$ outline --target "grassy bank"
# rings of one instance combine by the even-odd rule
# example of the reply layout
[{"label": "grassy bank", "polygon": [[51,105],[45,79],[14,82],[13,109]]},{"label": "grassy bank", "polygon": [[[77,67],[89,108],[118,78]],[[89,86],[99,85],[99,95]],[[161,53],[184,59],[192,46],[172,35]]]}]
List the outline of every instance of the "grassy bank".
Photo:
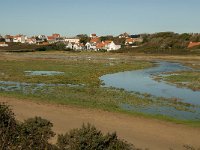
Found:
[{"label": "grassy bank", "polygon": [[178,87],[182,87],[190,89],[194,91],[200,91],[200,72],[194,71],[177,71],[179,72],[167,73],[163,76],[162,75],[160,76],[156,76],[155,79],[159,81],[161,81],[162,80],[175,85]]},{"label": "grassy bank", "polygon": [[[185,71],[179,71],[167,73],[165,73],[162,75],[155,76],[155,80],[160,81],[164,81],[170,84],[176,85],[178,87],[186,88],[190,89],[194,91],[200,91],[200,67],[199,60],[186,59],[188,58],[186,56],[185,60],[183,59],[176,62],[178,62],[186,66],[187,66],[193,70]],[[168,60],[171,61],[173,60]]]}]

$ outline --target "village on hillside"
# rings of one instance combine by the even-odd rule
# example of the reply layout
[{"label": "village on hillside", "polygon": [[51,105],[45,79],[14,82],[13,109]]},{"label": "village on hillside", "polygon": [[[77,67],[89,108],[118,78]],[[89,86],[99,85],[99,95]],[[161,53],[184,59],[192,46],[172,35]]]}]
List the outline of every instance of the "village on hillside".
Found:
[{"label": "village on hillside", "polygon": [[76,50],[79,51],[83,50],[96,51],[104,50],[105,51],[109,51],[118,50],[125,46],[128,47],[137,47],[135,43],[142,42],[143,42],[143,38],[139,35],[130,35],[127,33],[120,34],[119,36],[115,37],[111,35],[109,36],[97,36],[97,34],[90,34],[89,36],[85,34],[81,34],[74,37],[70,37],[62,36],[59,34],[55,33],[49,36],[43,35],[32,36],[30,37],[22,34],[14,35],[9,35],[1,36],[0,34],[0,47],[7,47],[11,44],[14,43],[18,43],[32,45],[41,45],[46,46],[57,43],[61,43],[64,44],[66,49]]},{"label": "village on hillside", "polygon": [[110,35],[104,36],[99,36],[94,33],[89,35],[85,34],[80,34],[73,37],[62,36],[57,33],[55,33],[49,36],[44,35],[28,36],[22,34],[14,35],[10,35],[0,36],[0,49],[5,51],[14,50],[12,51],[19,50],[25,51],[27,50],[31,51],[37,50],[41,51],[48,50],[64,50],[71,51],[69,50],[78,51],[102,51],[100,52],[123,50],[121,51],[128,50],[132,50],[136,51],[138,49],[147,53],[151,52],[155,53],[155,51],[163,53],[163,50],[167,50],[169,53],[173,50],[178,50],[182,52],[196,48],[200,47],[200,34],[196,33],[187,33],[179,34],[171,32],[163,32],[151,34],[130,34],[126,33],[121,34],[117,36]]}]

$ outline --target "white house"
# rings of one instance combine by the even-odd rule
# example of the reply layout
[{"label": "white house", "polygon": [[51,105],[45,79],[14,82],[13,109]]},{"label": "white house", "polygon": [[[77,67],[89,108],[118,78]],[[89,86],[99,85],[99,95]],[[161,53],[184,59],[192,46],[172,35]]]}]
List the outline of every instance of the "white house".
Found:
[{"label": "white house", "polygon": [[9,45],[4,42],[0,42],[0,47],[7,47]]},{"label": "white house", "polygon": [[43,42],[48,39],[47,38],[45,35],[38,35],[37,37],[39,42]]},{"label": "white house", "polygon": [[70,42],[69,41],[66,45],[66,49],[73,49],[73,44]]},{"label": "white house", "polygon": [[27,38],[26,43],[31,44],[36,44],[37,42],[35,38]]},{"label": "white house", "polygon": [[47,39],[48,43],[52,44],[55,43],[56,43],[56,38],[52,36],[47,36]]},{"label": "white house", "polygon": [[88,41],[85,45],[87,50],[96,50],[97,49],[95,44],[93,44],[89,42]]},{"label": "white house", "polygon": [[77,43],[79,44],[72,42],[68,42],[66,46],[67,49],[79,50],[83,50],[85,48],[83,44],[81,43]]},{"label": "white house", "polygon": [[119,50],[121,47],[121,45],[117,45],[112,41],[109,45],[108,43],[107,50],[108,51],[115,50]]},{"label": "white house", "polygon": [[14,35],[13,42],[19,43],[17,42],[21,43],[25,43],[27,38],[26,36],[22,35],[16,35],[15,37]]},{"label": "white house", "polygon": [[125,45],[131,45],[137,42],[141,43],[142,41],[143,43],[143,39],[141,38],[128,38],[127,40],[126,38]]},{"label": "white house", "polygon": [[82,44],[74,44],[73,49],[76,50],[83,50],[84,49],[84,45]]},{"label": "white house", "polygon": [[3,38],[5,38],[5,42],[13,42],[13,36],[9,35],[7,35]]}]

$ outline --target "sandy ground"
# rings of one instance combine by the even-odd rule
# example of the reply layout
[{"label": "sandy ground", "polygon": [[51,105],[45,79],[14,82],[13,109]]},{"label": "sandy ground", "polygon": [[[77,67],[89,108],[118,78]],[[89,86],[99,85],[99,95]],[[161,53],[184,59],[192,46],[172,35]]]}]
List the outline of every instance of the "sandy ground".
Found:
[{"label": "sandy ground", "polygon": [[64,133],[69,130],[73,128],[81,127],[83,123],[88,123],[94,124],[97,128],[101,130],[105,133],[108,132],[112,132],[116,131],[119,137],[124,139],[138,147],[143,148],[148,148],[152,150],[163,150],[167,149],[172,148],[176,150],[183,149],[183,144],[188,144],[192,145],[196,147],[200,147],[200,128],[194,128],[186,126],[153,119],[148,119],[140,117],[131,116],[123,114],[107,112],[102,111],[98,110],[78,108],[69,106],[64,106],[42,103],[38,103],[26,100],[21,100],[13,98],[0,97],[0,102],[7,102],[11,107],[16,115],[16,118],[21,121],[28,118],[36,116],[40,116],[49,120],[54,124],[53,130],[57,133]]}]

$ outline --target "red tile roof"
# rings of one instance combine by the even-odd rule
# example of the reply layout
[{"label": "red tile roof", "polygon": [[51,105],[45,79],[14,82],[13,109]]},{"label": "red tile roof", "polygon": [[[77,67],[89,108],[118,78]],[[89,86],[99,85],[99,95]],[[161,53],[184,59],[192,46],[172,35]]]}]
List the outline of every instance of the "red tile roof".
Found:
[{"label": "red tile roof", "polygon": [[5,38],[9,39],[13,39],[13,36],[9,35],[6,35]]},{"label": "red tile roof", "polygon": [[93,38],[89,41],[92,43],[96,43],[100,42],[100,38]]},{"label": "red tile roof", "polygon": [[129,43],[134,42],[134,39],[130,38],[128,38],[127,40],[126,38],[126,43]]},{"label": "red tile roof", "polygon": [[188,46],[188,48],[193,48],[191,47],[199,46],[200,44],[200,42],[190,42]]},{"label": "red tile roof", "polygon": [[61,35],[56,33],[51,35],[53,36],[51,37],[57,38],[61,37],[59,36]]},{"label": "red tile roof", "polygon": [[54,40],[56,38],[53,36],[47,36],[47,39],[50,40]]},{"label": "red tile roof", "polygon": [[103,42],[99,42],[101,43],[97,43],[96,47],[97,49],[101,49],[105,47],[106,44]]}]

